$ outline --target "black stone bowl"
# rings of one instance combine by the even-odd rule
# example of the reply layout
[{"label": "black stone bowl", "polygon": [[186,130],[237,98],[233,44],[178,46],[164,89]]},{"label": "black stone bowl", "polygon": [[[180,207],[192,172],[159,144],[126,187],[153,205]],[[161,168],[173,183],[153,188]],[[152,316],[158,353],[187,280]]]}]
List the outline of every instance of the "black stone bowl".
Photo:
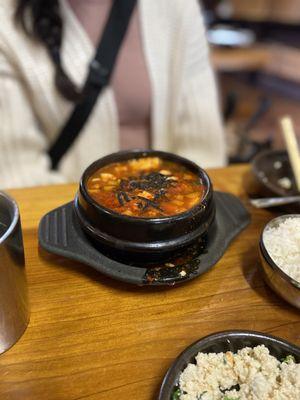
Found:
[{"label": "black stone bowl", "polygon": [[[194,163],[177,155],[160,151],[147,151],[133,150],[114,153],[96,161],[87,168],[82,176],[79,189],[74,202],[75,212],[82,228],[94,242],[104,248],[115,257],[135,261],[154,261],[166,259],[176,251],[180,251],[195,243],[206,234],[215,216],[215,206],[212,185],[206,172]],[[206,189],[202,201],[186,212],[169,217],[149,218],[140,218],[123,215],[115,212],[99,204],[88,194],[86,184],[89,177],[98,169],[108,164],[136,158],[150,157],[155,157],[181,164],[189,170],[199,176]]]},{"label": "black stone bowl", "polygon": [[192,344],[180,354],[168,371],[162,383],[159,395],[158,400],[170,400],[177,398],[174,393],[178,389],[179,378],[181,373],[189,363],[195,363],[195,357],[199,352],[208,353],[217,353],[230,351],[234,353],[245,347],[253,347],[264,344],[269,350],[271,355],[280,360],[291,354],[299,364],[300,360],[300,348],[282,339],[263,333],[252,331],[244,331],[234,330],[232,331],[225,331],[209,335]]}]

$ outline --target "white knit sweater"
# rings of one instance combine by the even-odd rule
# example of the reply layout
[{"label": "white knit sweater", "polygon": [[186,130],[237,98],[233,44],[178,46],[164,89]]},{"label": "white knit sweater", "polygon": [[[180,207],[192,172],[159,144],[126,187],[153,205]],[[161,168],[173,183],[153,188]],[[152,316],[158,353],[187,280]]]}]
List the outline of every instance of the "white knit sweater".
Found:
[{"label": "white knit sweater", "polygon": [[[10,187],[31,186],[43,184],[77,181],[86,166],[101,156],[118,150],[119,144],[118,115],[113,90],[109,87],[102,93],[88,122],[71,149],[63,159],[57,172],[50,171],[47,150],[64,124],[73,107],[71,103],[63,99],[56,89],[54,83],[54,67],[44,47],[29,40],[22,31],[16,29],[13,20],[14,0],[0,0],[0,189]],[[138,0],[145,57],[152,88],[152,112],[151,119],[153,148],[175,152],[194,160],[203,167],[220,166],[225,164],[225,148],[217,101],[214,79],[208,59],[208,53],[203,25],[196,0]],[[65,27],[61,54],[67,73],[80,87],[84,83],[89,63],[93,57],[94,49],[88,37],[65,0],[61,0],[61,6]]]}]

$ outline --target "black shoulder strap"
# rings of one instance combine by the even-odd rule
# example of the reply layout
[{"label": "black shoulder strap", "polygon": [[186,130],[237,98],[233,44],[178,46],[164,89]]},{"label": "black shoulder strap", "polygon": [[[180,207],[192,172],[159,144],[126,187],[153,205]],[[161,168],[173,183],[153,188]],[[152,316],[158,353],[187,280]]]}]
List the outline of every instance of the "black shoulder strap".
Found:
[{"label": "black shoulder strap", "polygon": [[51,146],[48,153],[52,163],[52,168],[56,169],[61,159],[76,139],[85,124],[95,105],[98,97],[104,87],[108,84],[111,77],[117,56],[129,24],[130,18],[134,9],[137,0],[115,0],[110,13],[94,58],[90,65],[89,73],[83,91],[83,99],[78,102],[55,142]]}]

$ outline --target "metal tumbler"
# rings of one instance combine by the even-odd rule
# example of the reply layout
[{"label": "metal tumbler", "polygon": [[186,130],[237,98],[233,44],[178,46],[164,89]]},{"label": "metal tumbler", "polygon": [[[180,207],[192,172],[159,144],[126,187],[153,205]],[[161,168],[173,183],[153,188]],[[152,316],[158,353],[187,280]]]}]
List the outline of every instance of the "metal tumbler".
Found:
[{"label": "metal tumbler", "polygon": [[29,313],[25,267],[24,251],[19,210],[16,202],[4,192],[0,192],[0,354],[4,352],[14,345],[24,332],[29,322]]}]

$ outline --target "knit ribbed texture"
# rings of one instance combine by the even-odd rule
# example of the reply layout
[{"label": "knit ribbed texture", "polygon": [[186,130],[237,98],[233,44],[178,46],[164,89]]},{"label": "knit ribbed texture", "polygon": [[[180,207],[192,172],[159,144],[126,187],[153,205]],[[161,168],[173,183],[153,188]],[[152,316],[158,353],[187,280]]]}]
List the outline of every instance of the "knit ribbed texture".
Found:
[{"label": "knit ribbed texture", "polygon": [[[119,146],[118,131],[118,115],[113,90],[109,87],[104,91],[83,131],[61,163],[58,172],[49,172],[49,161],[46,151],[64,124],[73,106],[59,95],[54,85],[54,69],[46,50],[41,46],[32,42],[13,24],[12,15],[14,8],[14,0],[0,0],[0,189],[6,188],[78,181],[85,167],[99,157],[117,150]],[[225,147],[217,101],[214,78],[208,60],[208,55],[202,19],[196,0],[139,0],[139,9],[145,55],[153,94],[151,123],[154,148],[178,153],[192,159],[203,167],[222,166],[225,162]],[[88,65],[93,56],[94,50],[89,39],[65,0],[61,0],[61,8],[65,23],[62,58],[68,74],[79,85],[83,84],[86,76]]]}]

